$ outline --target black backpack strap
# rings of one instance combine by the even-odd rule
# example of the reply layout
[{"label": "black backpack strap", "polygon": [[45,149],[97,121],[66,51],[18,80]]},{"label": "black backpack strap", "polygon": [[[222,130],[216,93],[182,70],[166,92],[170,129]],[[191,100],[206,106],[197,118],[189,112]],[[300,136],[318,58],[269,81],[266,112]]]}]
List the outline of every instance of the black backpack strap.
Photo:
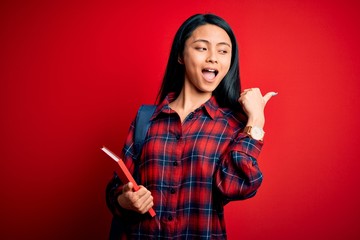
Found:
[{"label": "black backpack strap", "polygon": [[134,150],[134,157],[136,160],[140,156],[147,132],[150,126],[150,119],[152,116],[156,108],[156,105],[141,105],[139,109],[137,115],[135,123]]}]

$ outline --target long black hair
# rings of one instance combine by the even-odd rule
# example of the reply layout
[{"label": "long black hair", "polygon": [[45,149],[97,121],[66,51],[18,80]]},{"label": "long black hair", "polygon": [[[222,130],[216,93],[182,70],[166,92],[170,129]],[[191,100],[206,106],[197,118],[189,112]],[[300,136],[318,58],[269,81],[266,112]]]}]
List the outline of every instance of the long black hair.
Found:
[{"label": "long black hair", "polygon": [[240,96],[241,86],[239,72],[239,58],[237,42],[234,34],[228,23],[223,19],[213,14],[195,14],[187,19],[179,28],[174,38],[171,49],[167,65],[160,90],[157,97],[158,103],[162,102],[170,92],[175,92],[176,98],[180,93],[184,85],[185,73],[185,69],[184,65],[178,62],[178,58],[182,57],[185,44],[186,41],[197,27],[208,24],[216,25],[226,31],[226,32],[230,38],[232,45],[232,52],[230,69],[213,93],[218,103],[222,107],[226,107],[234,109],[241,109],[238,99]]}]

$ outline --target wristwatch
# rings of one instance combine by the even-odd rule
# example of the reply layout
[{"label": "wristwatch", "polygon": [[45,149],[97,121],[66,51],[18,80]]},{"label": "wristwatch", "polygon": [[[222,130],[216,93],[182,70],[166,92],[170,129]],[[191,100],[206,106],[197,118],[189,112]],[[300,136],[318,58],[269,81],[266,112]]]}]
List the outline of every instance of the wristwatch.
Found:
[{"label": "wristwatch", "polygon": [[264,137],[265,132],[264,132],[262,128],[255,126],[246,126],[244,129],[244,133],[245,133],[251,137],[252,138],[256,140],[260,140],[262,141]]}]

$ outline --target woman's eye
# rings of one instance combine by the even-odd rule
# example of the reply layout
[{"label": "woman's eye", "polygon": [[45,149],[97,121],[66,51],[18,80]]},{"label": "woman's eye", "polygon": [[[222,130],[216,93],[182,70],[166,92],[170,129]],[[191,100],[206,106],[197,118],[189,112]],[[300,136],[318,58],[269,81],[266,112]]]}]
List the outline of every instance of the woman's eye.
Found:
[{"label": "woman's eye", "polygon": [[219,50],[219,53],[222,54],[227,54],[229,52],[226,50]]},{"label": "woman's eye", "polygon": [[194,49],[201,51],[205,51],[208,50],[204,47],[197,47]]}]

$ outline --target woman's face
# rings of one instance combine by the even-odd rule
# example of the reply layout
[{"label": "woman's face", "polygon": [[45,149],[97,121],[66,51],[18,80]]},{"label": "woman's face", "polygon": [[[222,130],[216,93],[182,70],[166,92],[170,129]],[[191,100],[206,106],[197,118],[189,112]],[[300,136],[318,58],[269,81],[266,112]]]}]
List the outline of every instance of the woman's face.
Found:
[{"label": "woman's face", "polygon": [[185,86],[197,92],[203,93],[211,95],[216,88],[230,69],[232,51],[232,46],[231,41],[227,33],[221,28],[215,25],[207,24],[195,29],[190,37],[186,40],[183,55],[179,62],[183,63],[185,67]]}]

